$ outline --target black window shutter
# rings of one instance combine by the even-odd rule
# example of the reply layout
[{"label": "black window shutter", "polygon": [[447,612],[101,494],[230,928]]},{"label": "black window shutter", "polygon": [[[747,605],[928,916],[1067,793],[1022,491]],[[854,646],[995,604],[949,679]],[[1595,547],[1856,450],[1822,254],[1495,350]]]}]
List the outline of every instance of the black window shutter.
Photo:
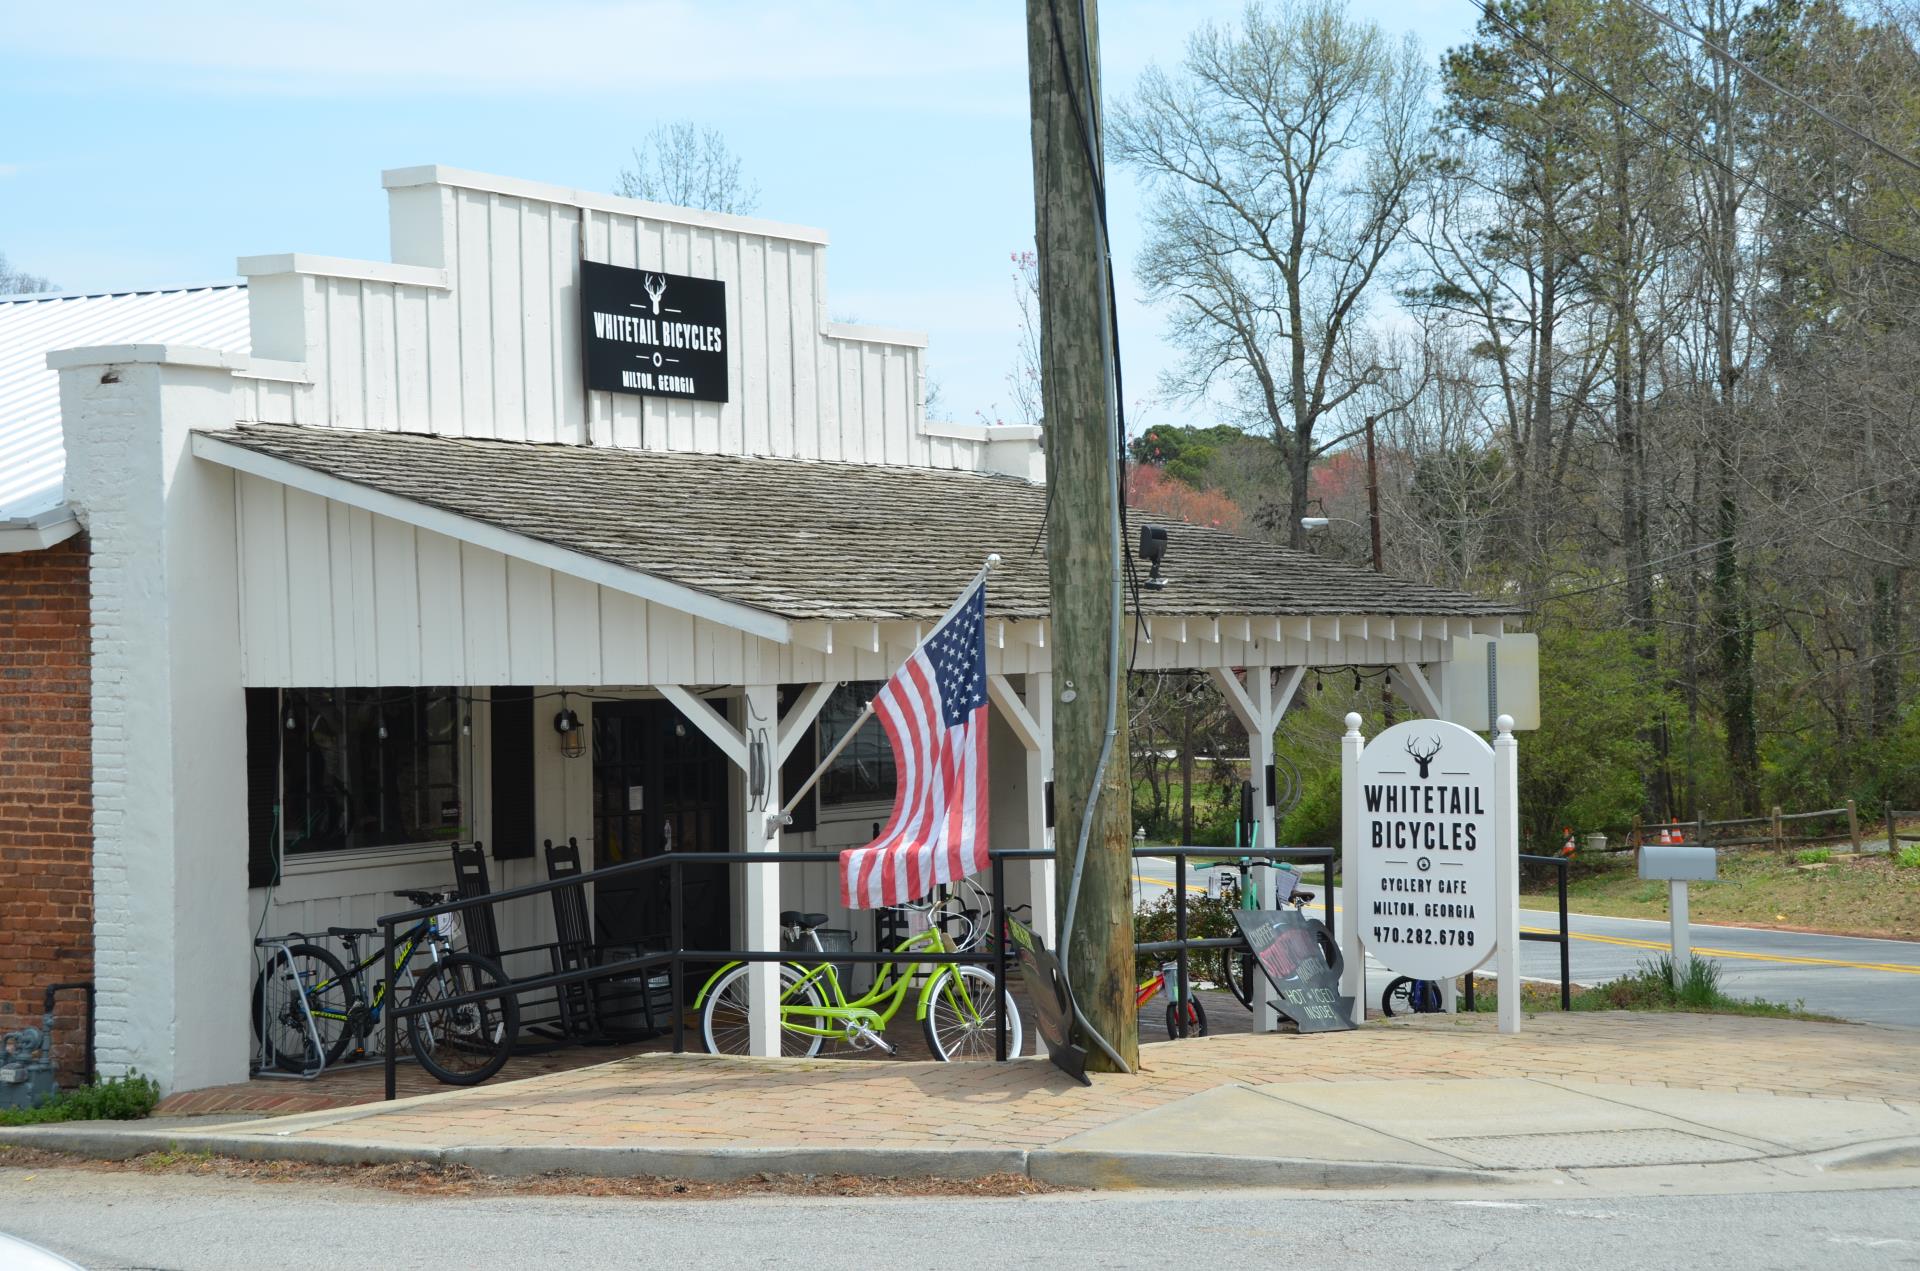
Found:
[{"label": "black window shutter", "polygon": [[[817,723],[810,723],[783,766],[781,774],[781,796],[783,805],[813,772],[817,764],[818,744]],[[817,806],[818,788],[816,784],[792,811],[792,824],[785,828],[790,832],[811,832],[817,827]],[[784,685],[781,690],[782,703],[796,703],[808,685]]]},{"label": "black window shutter", "polygon": [[532,857],[535,844],[533,700],[531,687],[494,687],[491,699],[491,736],[492,854],[497,860]]},{"label": "black window shutter", "polygon": [[245,689],[246,729],[246,766],[248,809],[248,884],[252,889],[276,884],[276,808],[279,797],[279,771],[283,728],[279,710],[279,690],[268,688]]}]

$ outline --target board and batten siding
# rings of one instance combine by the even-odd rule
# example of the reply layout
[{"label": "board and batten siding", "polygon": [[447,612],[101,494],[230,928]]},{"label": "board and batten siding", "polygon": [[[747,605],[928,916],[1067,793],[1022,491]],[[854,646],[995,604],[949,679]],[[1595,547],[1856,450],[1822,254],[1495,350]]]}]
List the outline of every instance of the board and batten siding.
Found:
[{"label": "board and batten siding", "polygon": [[[393,264],[291,255],[246,258],[254,355],[305,364],[310,383],[246,385],[237,404],[242,420],[582,445],[809,458],[981,470],[990,460],[984,440],[929,434],[924,422],[924,337],[906,332],[833,323],[827,319],[825,239],[783,235],[771,223],[707,216],[595,195],[592,206],[438,180],[389,188]],[[583,390],[577,273],[584,249],[586,259],[720,280],[726,284],[729,376],[727,403],[696,402]],[[508,189],[546,189],[497,178],[472,178]]]}]

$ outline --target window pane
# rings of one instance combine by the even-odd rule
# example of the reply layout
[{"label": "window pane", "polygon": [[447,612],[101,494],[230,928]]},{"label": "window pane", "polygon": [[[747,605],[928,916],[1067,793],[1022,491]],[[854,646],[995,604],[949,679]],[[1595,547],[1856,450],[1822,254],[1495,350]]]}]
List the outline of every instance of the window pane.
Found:
[{"label": "window pane", "polygon": [[405,689],[288,690],[287,741],[283,771],[287,851],[304,852],[412,843],[459,837],[465,828],[465,807],[460,787],[462,703],[455,688]]},{"label": "window pane", "polygon": [[[896,779],[894,757],[883,727],[876,720],[868,719],[820,780],[821,801],[828,804],[888,801],[893,797]],[[845,683],[830,697],[819,718],[819,752],[825,754],[837,744],[884,682]]]}]

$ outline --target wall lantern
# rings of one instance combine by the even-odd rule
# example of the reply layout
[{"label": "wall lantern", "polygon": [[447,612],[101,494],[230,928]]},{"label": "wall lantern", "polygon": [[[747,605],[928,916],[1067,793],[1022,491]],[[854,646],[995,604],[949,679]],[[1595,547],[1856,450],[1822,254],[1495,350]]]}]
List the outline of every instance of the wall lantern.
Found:
[{"label": "wall lantern", "polygon": [[585,750],[584,726],[578,715],[570,708],[564,707],[554,718],[554,727],[560,738],[561,754],[568,759],[580,757]]},{"label": "wall lantern", "polygon": [[1150,588],[1163,588],[1168,580],[1161,575],[1161,564],[1167,549],[1169,532],[1163,527],[1145,523],[1141,528],[1139,553],[1151,566],[1150,577],[1144,581],[1143,585]]}]

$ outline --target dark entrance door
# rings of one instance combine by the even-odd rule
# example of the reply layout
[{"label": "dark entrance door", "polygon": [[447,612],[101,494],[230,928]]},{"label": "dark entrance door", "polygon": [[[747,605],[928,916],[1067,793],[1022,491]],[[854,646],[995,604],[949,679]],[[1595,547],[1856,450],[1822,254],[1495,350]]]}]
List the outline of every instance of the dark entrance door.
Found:
[{"label": "dark entrance door", "polygon": [[[669,703],[657,701],[594,704],[592,723],[596,869],[671,852],[729,851],[726,759],[720,750]],[[669,932],[668,873],[664,870],[628,880],[611,880],[596,885],[595,924],[598,943],[667,947]],[[686,948],[724,949],[730,947],[729,869],[721,865],[685,867],[683,924]]]}]

